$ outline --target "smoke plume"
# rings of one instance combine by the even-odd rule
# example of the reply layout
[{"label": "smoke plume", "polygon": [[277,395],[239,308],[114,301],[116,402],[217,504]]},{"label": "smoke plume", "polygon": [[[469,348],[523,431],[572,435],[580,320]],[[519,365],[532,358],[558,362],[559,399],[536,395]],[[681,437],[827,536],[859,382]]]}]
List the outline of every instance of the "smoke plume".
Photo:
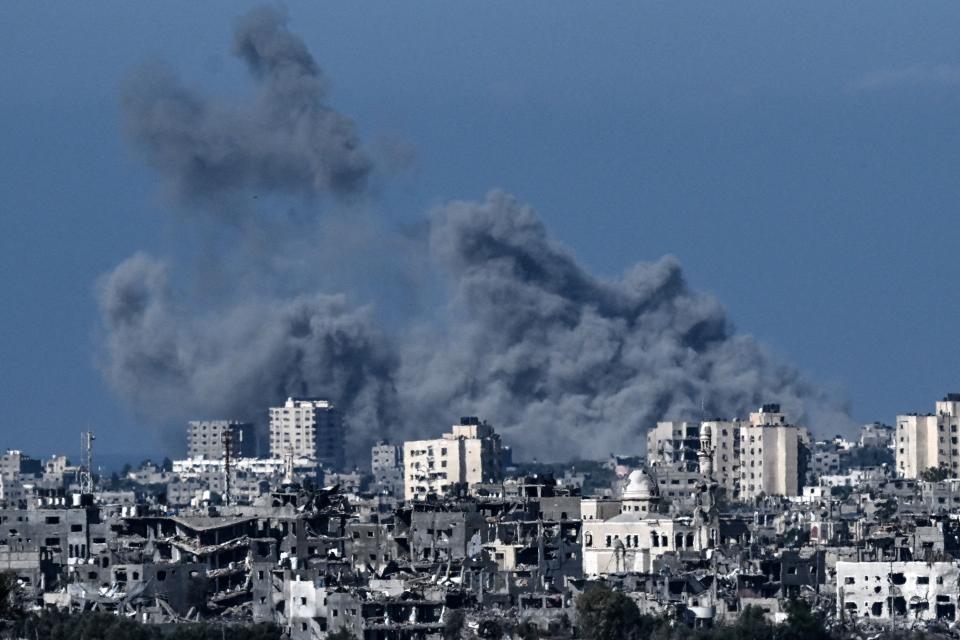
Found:
[{"label": "smoke plume", "polygon": [[349,307],[342,295],[308,294],[285,300],[251,299],[220,310],[176,306],[168,281],[166,264],[138,253],[122,263],[98,285],[98,294],[107,335],[104,372],[112,386],[138,409],[158,421],[190,415],[206,418],[225,417],[264,421],[266,408],[292,395],[333,397],[350,417],[353,440],[366,443],[387,435],[396,413],[396,396],[393,379],[398,362],[393,347],[371,323],[368,309]]},{"label": "smoke plume", "polygon": [[[123,93],[124,115],[133,142],[162,177],[176,206],[210,214],[207,218],[231,223],[250,212],[269,216],[276,199],[294,200],[310,214],[306,218],[274,217],[268,261],[253,249],[264,234],[263,226],[223,224],[220,229],[251,236],[228,251],[217,253],[217,269],[136,253],[100,281],[97,291],[104,326],[103,373],[113,388],[143,416],[168,424],[192,418],[226,418],[265,421],[268,407],[291,395],[327,396],[345,410],[349,425],[348,452],[354,461],[365,462],[374,439],[435,435],[463,414],[488,418],[522,457],[553,459],[640,451],[645,430],[658,420],[740,416],[762,402],[780,402],[792,418],[818,420],[832,427],[849,422],[841,404],[753,339],[737,333],[717,300],[689,289],[675,258],[636,265],[618,279],[597,278],[552,238],[534,210],[495,190],[483,202],[453,202],[430,213],[421,242],[391,231],[387,222],[357,234],[370,253],[404,271],[413,263],[435,275],[447,303],[439,312],[384,330],[378,326],[376,308],[336,292],[330,275],[350,271],[349,260],[333,259],[319,269],[311,254],[336,242],[316,220],[327,220],[346,206],[346,224],[363,225],[341,196],[363,196],[373,166],[348,118],[327,107],[327,82],[304,43],[287,29],[285,15],[273,9],[257,9],[237,22],[232,51],[244,62],[258,88],[251,105],[228,106],[184,87],[170,72],[154,68],[140,72]],[[177,283],[202,281],[213,294]]]},{"label": "smoke plume", "polygon": [[831,399],[749,337],[735,334],[721,306],[712,298],[689,290],[677,261],[668,256],[652,264],[637,264],[617,281],[606,281],[589,274],[567,250],[552,240],[536,213],[502,192],[493,192],[482,202],[455,202],[432,213],[430,247],[439,267],[453,278],[453,291],[447,332],[441,341],[431,334],[406,352],[402,397],[411,399],[413,423],[456,410],[488,416],[522,452],[552,459],[572,455],[602,456],[612,451],[637,451],[646,429],[662,418],[736,417],[764,402],[780,402],[795,419],[819,410],[834,413]]},{"label": "smoke plume", "polygon": [[363,150],[352,121],[327,105],[328,82],[304,43],[287,29],[285,15],[277,9],[266,7],[253,10],[236,23],[232,52],[245,63],[258,88],[251,105],[239,108],[201,95],[184,86],[171,72],[159,67],[145,68],[131,78],[123,91],[122,104],[129,137],[166,181],[171,195],[180,203],[236,216],[252,195],[272,193],[310,200],[324,194],[348,196],[363,192],[373,163]]}]

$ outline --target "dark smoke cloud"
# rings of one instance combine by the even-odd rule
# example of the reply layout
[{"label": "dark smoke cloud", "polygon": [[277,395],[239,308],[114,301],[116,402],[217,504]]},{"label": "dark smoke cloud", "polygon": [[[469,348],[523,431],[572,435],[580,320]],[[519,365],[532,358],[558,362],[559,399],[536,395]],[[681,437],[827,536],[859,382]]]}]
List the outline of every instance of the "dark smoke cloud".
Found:
[{"label": "dark smoke cloud", "polygon": [[492,419],[523,454],[562,459],[574,454],[600,457],[612,451],[638,451],[645,429],[662,418],[698,418],[703,407],[707,416],[735,417],[763,402],[781,402],[796,419],[819,410],[846,422],[831,399],[749,337],[736,335],[716,300],[690,291],[674,258],[635,266],[622,279],[607,282],[588,273],[567,250],[553,241],[535,212],[502,192],[493,192],[481,203],[456,202],[433,212],[429,245],[438,263],[455,281],[448,332],[441,342],[433,335],[406,353],[403,398],[409,398],[410,420],[419,423],[455,411],[476,412]]},{"label": "dark smoke cloud", "polygon": [[311,294],[285,300],[253,299],[220,310],[174,305],[165,264],[144,254],[137,254],[122,263],[98,285],[98,296],[107,335],[103,372],[113,387],[137,408],[157,421],[188,416],[241,418],[264,423],[267,408],[292,395],[331,397],[349,414],[353,441],[367,443],[384,434],[396,418],[396,392],[393,381],[398,362],[391,344],[371,322],[368,308],[352,309],[341,295]]},{"label": "dark smoke cloud", "polygon": [[122,103],[128,134],[150,163],[166,180],[171,193],[178,202],[236,216],[252,195],[273,193],[310,200],[327,193],[343,197],[363,192],[373,166],[356,133],[353,121],[327,106],[328,81],[302,41],[287,30],[285,13],[271,7],[260,7],[237,21],[232,52],[244,61],[259,89],[251,106],[237,108],[187,89],[170,71],[156,67],[145,68],[131,78],[123,92]]},{"label": "dark smoke cloud", "polygon": [[[304,44],[287,30],[283,13],[260,8],[238,21],[232,49],[245,63],[260,87],[253,106],[226,107],[183,88],[168,72],[142,72],[124,95],[126,118],[134,141],[169,184],[179,202],[212,214],[215,228],[239,235],[245,241],[207,252],[216,267],[188,264],[178,269],[143,254],[134,255],[99,282],[98,295],[105,332],[103,372],[115,391],[146,417],[173,425],[190,418],[242,418],[265,423],[268,408],[290,395],[328,396],[346,411],[349,421],[348,452],[354,461],[366,462],[373,440],[437,434],[459,416],[476,414],[491,420],[522,457],[553,459],[640,451],[645,429],[661,419],[741,416],[762,402],[780,402],[791,416],[836,428],[850,420],[834,399],[751,338],[736,333],[721,306],[713,298],[691,291],[673,257],[635,266],[619,279],[597,278],[551,237],[535,211],[496,191],[481,202],[454,202],[431,213],[423,240],[363,222],[367,214],[315,218],[319,194],[362,194],[371,166],[348,119],[325,106],[326,81]],[[379,283],[381,305],[399,287],[370,273],[407,272],[412,268],[431,271],[449,286],[448,308],[391,337],[377,327],[372,309],[328,293],[357,273]],[[218,225],[250,210],[250,192],[263,192],[256,211],[268,213],[273,198],[296,198],[309,209],[307,218],[274,217],[271,224]],[[173,276],[177,271],[193,288],[175,289]]]}]

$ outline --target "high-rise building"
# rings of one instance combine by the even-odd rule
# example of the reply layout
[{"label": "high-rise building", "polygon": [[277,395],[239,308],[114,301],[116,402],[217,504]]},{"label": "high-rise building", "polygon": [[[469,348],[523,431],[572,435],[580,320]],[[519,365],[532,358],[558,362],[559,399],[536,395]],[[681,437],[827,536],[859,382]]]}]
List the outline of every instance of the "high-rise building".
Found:
[{"label": "high-rise building", "polygon": [[750,414],[750,423],[740,428],[740,485],[739,498],[750,499],[762,494],[789,496],[799,495],[801,486],[801,448],[806,437],[806,430],[787,423],[785,416],[778,405],[765,405],[758,411]]},{"label": "high-rise building", "polygon": [[898,475],[910,479],[919,478],[924,471],[931,468],[943,468],[952,477],[957,477],[960,464],[960,456],[958,443],[960,420],[960,393],[949,393],[941,401],[936,402],[936,414],[910,414],[897,416],[896,439],[896,467]]},{"label": "high-rise building", "polygon": [[378,491],[385,491],[398,496],[403,490],[403,456],[402,447],[385,442],[380,440],[371,450],[371,467],[375,485]]},{"label": "high-rise building", "polygon": [[282,459],[291,455],[295,458],[305,458],[314,460],[326,468],[332,470],[341,470],[344,465],[344,446],[345,434],[342,414],[330,401],[312,398],[288,398],[283,406],[270,408],[270,449],[272,457]]},{"label": "high-rise building", "polygon": [[224,420],[212,420],[208,421],[189,421],[187,432],[187,457],[211,460],[219,460],[225,458],[226,450],[229,441],[230,457],[235,458],[255,457],[258,453],[254,426],[248,423]]},{"label": "high-rise building", "polygon": [[[697,471],[707,465],[715,480],[725,489],[728,496],[735,499],[750,499],[762,493],[770,495],[799,495],[806,451],[809,445],[809,434],[805,428],[789,424],[779,405],[769,404],[750,414],[749,421],[735,420],[729,421],[713,420],[700,423],[688,422],[661,422],[647,434],[647,462],[655,475],[675,477],[685,471]],[[704,448],[710,448],[701,455]]]},{"label": "high-rise building", "polygon": [[700,424],[695,422],[660,421],[655,428],[648,430],[647,437],[647,447],[648,459],[655,459],[659,462],[664,463],[696,462],[700,436]]},{"label": "high-rise building", "polygon": [[712,462],[712,471],[715,479],[725,490],[728,496],[735,497],[739,496],[740,480],[740,428],[745,424],[741,421],[730,421],[713,420],[701,424],[702,435],[709,435],[713,457]]},{"label": "high-rise building", "polygon": [[431,494],[443,495],[459,485],[471,488],[478,483],[495,482],[502,479],[500,438],[491,426],[475,417],[462,417],[458,425],[453,425],[451,432],[443,434],[439,439],[411,441],[404,442],[403,449],[404,479],[404,496],[406,500],[422,499]]}]

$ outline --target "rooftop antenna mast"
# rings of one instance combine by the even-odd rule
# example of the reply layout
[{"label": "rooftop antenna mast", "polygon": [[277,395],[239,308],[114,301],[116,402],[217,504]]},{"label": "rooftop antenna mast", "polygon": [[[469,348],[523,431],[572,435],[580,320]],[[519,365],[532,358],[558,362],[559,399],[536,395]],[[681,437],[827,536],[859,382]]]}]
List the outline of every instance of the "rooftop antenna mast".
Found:
[{"label": "rooftop antenna mast", "polygon": [[229,507],[231,499],[231,460],[232,438],[232,430],[228,427],[223,431],[222,440],[224,449],[225,489],[225,504]]},{"label": "rooftop antenna mast", "polygon": [[81,433],[81,463],[78,476],[80,492],[83,494],[88,494],[93,493],[94,489],[93,468],[93,443],[95,439],[95,434],[91,431],[86,431]]}]

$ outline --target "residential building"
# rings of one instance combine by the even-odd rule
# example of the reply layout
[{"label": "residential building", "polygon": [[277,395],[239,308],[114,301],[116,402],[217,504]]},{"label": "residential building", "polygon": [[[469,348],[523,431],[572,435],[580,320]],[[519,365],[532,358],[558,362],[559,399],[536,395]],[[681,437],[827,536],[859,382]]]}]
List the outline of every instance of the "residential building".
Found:
[{"label": "residential building", "polygon": [[919,478],[924,471],[931,468],[944,468],[951,477],[957,477],[960,464],[960,447],[958,443],[960,420],[960,393],[949,393],[941,401],[936,402],[936,414],[910,414],[897,416],[896,443],[896,469],[899,476],[906,478]]},{"label": "residential building", "polygon": [[[805,428],[789,424],[778,404],[767,404],[751,414],[749,421],[735,420],[712,420],[699,423],[685,422],[661,422],[647,434],[647,460],[652,473],[657,477],[662,497],[674,498],[685,491],[684,485],[693,484],[690,477],[685,478],[684,474],[702,474],[701,465],[708,463],[712,475],[730,498],[751,499],[759,494],[791,496],[799,495],[809,442],[809,434]],[[840,468],[838,460],[823,460],[828,471]],[[766,440],[767,446],[757,443]]]},{"label": "residential building", "polygon": [[331,401],[312,398],[288,398],[283,407],[270,407],[270,449],[272,457],[282,459],[291,456],[298,458],[310,458],[326,468],[338,470],[344,467],[344,448],[345,432],[342,414]]},{"label": "residential building", "polygon": [[739,495],[740,467],[740,428],[743,423],[739,421],[725,421],[716,420],[704,422],[700,430],[709,432],[710,440],[713,456],[712,468],[715,479],[730,497],[735,497]]},{"label": "residential building", "polygon": [[779,406],[775,404],[762,405],[759,411],[750,414],[750,424],[740,427],[740,477],[739,498],[752,499],[762,494],[769,495],[792,496],[800,495],[801,483],[801,457],[802,439],[807,438],[806,430],[788,423]]},{"label": "residential building", "polygon": [[859,446],[866,448],[882,448],[893,447],[895,440],[895,428],[889,425],[883,424],[878,422],[862,425],[859,435]]},{"label": "residential building", "polygon": [[371,449],[371,468],[374,479],[374,485],[378,492],[386,492],[391,494],[398,495],[403,492],[403,450],[401,446],[393,445],[381,440]]},{"label": "residential building", "polygon": [[459,485],[465,486],[469,489],[480,483],[494,482],[502,480],[500,439],[491,426],[475,417],[464,417],[439,439],[406,441],[403,446],[404,482],[404,495],[407,500],[422,499],[431,494],[441,495],[450,492]]},{"label": "residential building", "polygon": [[660,421],[655,428],[649,430],[647,434],[647,456],[648,464],[689,462],[696,463],[700,440],[700,423],[692,422]]},{"label": "residential building", "polygon": [[960,597],[960,573],[956,561],[942,562],[853,562],[841,561],[836,563],[837,600],[837,615],[855,621],[859,619],[888,620],[899,618],[906,620],[955,620],[958,601]]},{"label": "residential building", "polygon": [[190,421],[187,431],[187,458],[198,458],[210,460],[217,460],[225,458],[227,443],[229,442],[231,457],[237,458],[246,457],[253,457],[257,456],[256,437],[254,427],[251,423],[222,420],[210,420],[208,421]]}]

